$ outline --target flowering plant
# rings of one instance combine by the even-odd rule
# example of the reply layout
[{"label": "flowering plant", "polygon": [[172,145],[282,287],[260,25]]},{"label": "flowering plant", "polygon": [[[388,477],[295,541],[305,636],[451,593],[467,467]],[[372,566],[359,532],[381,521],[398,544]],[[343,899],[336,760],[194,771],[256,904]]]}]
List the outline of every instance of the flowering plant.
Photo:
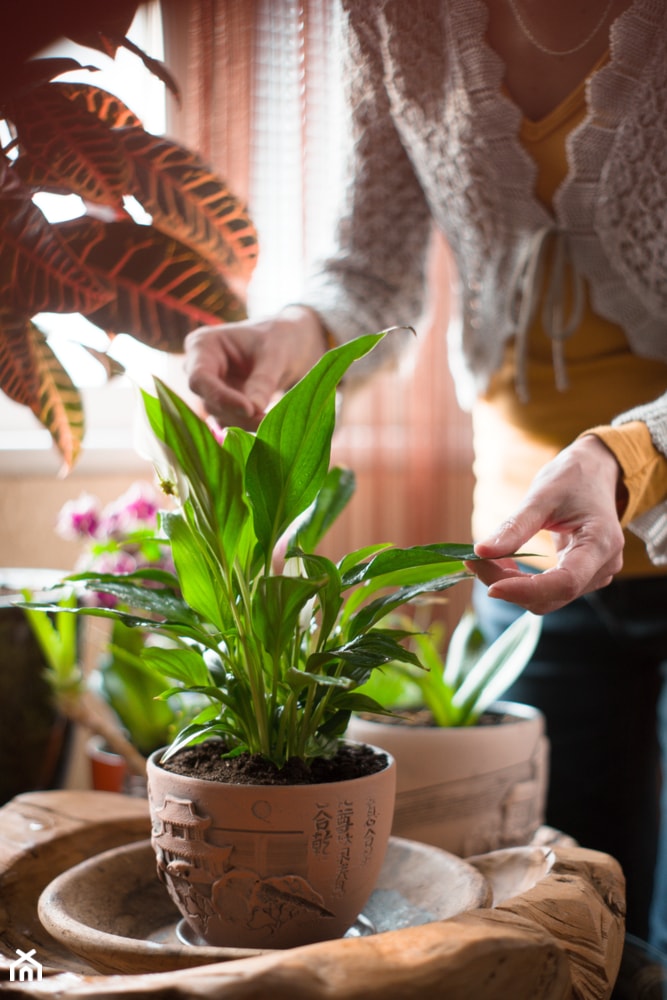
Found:
[{"label": "flowering plant", "polygon": [[[104,573],[129,573],[139,568],[152,565],[166,569],[174,569],[167,541],[158,537],[158,511],[164,502],[157,488],[147,481],[137,481],[115,500],[104,507],[98,497],[84,492],[76,499],[67,501],[59,512],[56,524],[56,532],[61,538],[85,542],[85,549],[77,564],[78,570],[92,570]],[[101,591],[94,600],[115,606],[116,600]]]},{"label": "flowering plant", "polygon": [[[62,538],[81,541],[86,545],[77,565],[77,570],[98,573],[128,574],[150,566],[174,572],[168,540],[159,536],[158,513],[165,500],[155,485],[146,481],[136,481],[115,500],[104,507],[98,497],[85,492],[64,504],[57,518],[56,531]],[[115,713],[134,746],[145,757],[169,740],[174,722],[185,709],[183,705],[176,707],[159,698],[164,686],[160,679],[144,662],[141,655],[151,636],[145,630],[129,628],[117,619],[113,624],[109,642],[98,670],[99,691]],[[105,607],[119,607],[119,598],[105,592],[88,590],[81,596],[85,603]]]},{"label": "flowering plant", "polygon": [[[351,552],[335,563],[314,550],[355,489],[352,474],[329,466],[337,385],[351,364],[374,348],[387,332],[358,338],[332,350],[266,414],[255,435],[238,428],[228,428],[220,445],[207,425],[172,390],[156,379],[157,398],[144,393],[144,408],[155,436],[162,445],[170,470],[163,472],[163,488],[177,499],[177,509],[160,514],[160,525],[171,546],[175,572],[143,566],[126,573],[80,573],[68,578],[95,592],[103,591],[119,600],[118,607],[78,607],[73,612],[109,616],[132,628],[142,628],[172,640],[176,648],[145,647],[141,658],[169,683],[163,698],[187,691],[202,695],[208,704],[175,737],[166,755],[212,737],[221,739],[230,754],[257,753],[280,767],[292,756],[306,761],[336,752],[352,711],[382,711],[376,701],[356,691],[378,666],[396,660],[418,664],[417,655],[402,644],[409,633],[386,622],[387,615],[426,592],[444,590],[470,575],[463,562],[475,557],[469,545],[438,544],[401,549],[384,542]],[[285,551],[285,564],[276,566],[276,551]]]}]

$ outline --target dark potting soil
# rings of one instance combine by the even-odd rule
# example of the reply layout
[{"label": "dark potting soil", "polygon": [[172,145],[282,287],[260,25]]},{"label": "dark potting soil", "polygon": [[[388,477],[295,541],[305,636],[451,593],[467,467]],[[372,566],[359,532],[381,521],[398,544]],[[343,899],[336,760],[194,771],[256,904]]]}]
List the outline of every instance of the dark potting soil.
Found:
[{"label": "dark potting soil", "polygon": [[234,784],[258,785],[277,784],[314,784],[335,782],[361,777],[384,769],[387,765],[387,757],[362,744],[343,744],[332,758],[317,758],[307,764],[299,758],[291,758],[281,769],[262,756],[245,753],[232,758],[224,758],[225,746],[219,741],[209,741],[182,750],[161,765],[166,770],[192,777]]}]

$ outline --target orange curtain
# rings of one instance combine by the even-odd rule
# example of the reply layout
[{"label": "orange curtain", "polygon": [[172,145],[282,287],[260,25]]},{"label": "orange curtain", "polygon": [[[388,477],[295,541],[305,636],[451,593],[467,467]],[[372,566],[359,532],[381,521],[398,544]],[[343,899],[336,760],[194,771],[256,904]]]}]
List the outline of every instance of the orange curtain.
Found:
[{"label": "orange curtain", "polygon": [[167,112],[167,133],[195,150],[229,182],[231,190],[244,200],[248,197],[254,32],[256,21],[257,0],[161,0],[165,39],[165,62],[175,76],[182,92],[181,106],[170,96]]},{"label": "orange curtain", "polygon": [[[403,546],[440,541],[469,541],[473,478],[470,419],[458,409],[447,364],[446,331],[450,313],[451,259],[443,240],[435,236],[431,256],[431,303],[418,328],[419,336],[415,354],[405,370],[380,374],[345,403],[334,447],[334,460],[355,470],[358,488],[348,510],[326,540],[325,552],[334,558],[343,552],[375,542],[388,541]],[[245,198],[250,190],[253,54],[260,12],[268,7],[257,0],[163,0],[166,62],[184,86],[181,110],[172,105],[168,121],[170,133],[198,151],[230,182],[231,188]],[[305,0],[299,2],[292,44],[300,48],[302,63],[301,110],[305,124],[318,104],[311,91],[321,77],[323,48],[328,45],[326,9],[334,0]],[[456,587],[442,615],[452,628],[469,596],[469,587]],[[304,126],[301,138],[301,183],[306,184],[311,130]],[[291,0],[272,0],[274,13],[281,5],[295,7]]]}]

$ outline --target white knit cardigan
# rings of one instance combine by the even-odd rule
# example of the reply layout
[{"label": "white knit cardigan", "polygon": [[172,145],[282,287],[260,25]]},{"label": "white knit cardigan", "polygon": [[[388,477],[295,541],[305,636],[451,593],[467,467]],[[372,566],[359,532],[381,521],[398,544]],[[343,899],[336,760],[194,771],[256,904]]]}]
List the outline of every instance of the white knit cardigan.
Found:
[{"label": "white knit cardigan", "polygon": [[[311,279],[302,300],[316,309],[337,339],[344,340],[393,325],[414,323],[422,309],[426,253],[432,221],[443,231],[458,266],[461,323],[451,324],[449,356],[461,405],[469,409],[501,362],[506,340],[517,337],[521,375],[521,343],[532,316],[535,272],[546,238],[555,239],[578,275],[587,282],[593,307],[602,316],[621,325],[635,354],[667,362],[667,0],[636,0],[611,26],[609,61],[588,81],[586,118],[567,140],[568,174],[555,196],[553,214],[534,196],[536,166],[519,141],[522,112],[502,91],[503,62],[484,40],[488,11],[482,0],[343,0],[349,57],[345,75],[351,108],[348,184],[335,253]],[[667,502],[630,525],[645,539],[652,559],[667,562]],[[667,394],[617,418],[616,423],[639,418],[647,423],[656,447],[667,456]],[[402,348],[401,336],[386,338],[366,364],[373,365]],[[567,318],[554,317],[550,331],[556,344],[569,332]],[[356,374],[365,375],[363,360]]]}]

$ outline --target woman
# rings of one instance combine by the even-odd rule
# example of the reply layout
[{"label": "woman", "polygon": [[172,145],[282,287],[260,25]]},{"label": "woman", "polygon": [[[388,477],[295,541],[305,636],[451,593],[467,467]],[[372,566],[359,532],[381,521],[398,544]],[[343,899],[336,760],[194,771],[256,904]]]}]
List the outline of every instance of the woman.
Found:
[{"label": "woman", "polygon": [[[196,331],[186,343],[190,385],[220,422],[255,427],[272,396],[296,381],[332,343],[389,326],[414,323],[421,310],[428,231],[434,222],[444,234],[456,259],[462,324],[453,329],[450,356],[460,403],[474,411],[476,489],[472,522],[477,554],[497,561],[471,564],[481,582],[475,599],[490,638],[524,607],[545,615],[544,636],[531,665],[511,693],[544,709],[552,746],[552,774],[547,819],[585,844],[614,854],[627,872],[628,929],[646,938],[657,840],[658,753],[655,724],[663,661],[667,660],[667,235],[663,223],[667,201],[667,0],[424,0],[344,0],[348,36],[352,155],[338,251],[313,278],[300,301],[271,319]],[[652,941],[667,947],[667,924],[656,901]],[[397,334],[382,341],[385,356],[399,353],[403,338]],[[518,563],[501,557],[515,551],[532,552]]]}]

